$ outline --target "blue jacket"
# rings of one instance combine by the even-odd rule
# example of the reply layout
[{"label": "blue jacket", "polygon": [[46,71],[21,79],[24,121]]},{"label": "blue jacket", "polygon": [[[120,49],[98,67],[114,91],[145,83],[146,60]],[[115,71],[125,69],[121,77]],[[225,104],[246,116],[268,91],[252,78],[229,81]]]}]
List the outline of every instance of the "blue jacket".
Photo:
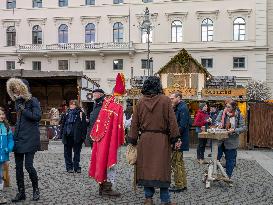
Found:
[{"label": "blue jacket", "polygon": [[8,133],[7,134],[7,129],[4,123],[0,123],[0,161],[1,163],[7,161],[9,161],[9,153],[12,152],[14,146],[14,142],[12,132],[10,129]]},{"label": "blue jacket", "polygon": [[182,101],[175,107],[175,109],[174,110],[176,115],[177,121],[179,127],[182,143],[181,150],[179,151],[189,151],[189,133],[190,123],[191,121],[188,107],[186,103]]}]

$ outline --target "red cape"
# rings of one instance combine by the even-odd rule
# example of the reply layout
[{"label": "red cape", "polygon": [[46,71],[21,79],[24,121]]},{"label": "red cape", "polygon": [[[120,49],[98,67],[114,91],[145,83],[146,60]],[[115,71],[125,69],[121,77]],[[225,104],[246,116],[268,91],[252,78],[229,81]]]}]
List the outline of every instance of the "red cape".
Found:
[{"label": "red cape", "polygon": [[117,164],[117,160],[118,148],[124,143],[124,139],[125,133],[124,135],[123,114],[123,108],[121,104],[115,102],[115,97],[110,98],[105,100],[103,104],[102,108],[90,134],[90,136],[94,142],[93,145],[90,164],[89,171],[89,176],[95,179],[99,183],[104,183],[107,179],[107,170],[116,164]]}]

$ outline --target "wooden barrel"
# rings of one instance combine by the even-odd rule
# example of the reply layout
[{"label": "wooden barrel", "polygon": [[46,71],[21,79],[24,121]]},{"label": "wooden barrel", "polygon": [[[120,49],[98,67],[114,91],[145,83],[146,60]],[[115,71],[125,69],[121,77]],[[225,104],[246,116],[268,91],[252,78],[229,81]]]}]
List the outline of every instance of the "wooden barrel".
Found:
[{"label": "wooden barrel", "polygon": [[40,126],[40,137],[41,147],[40,151],[43,151],[48,150],[49,138],[48,140],[47,131],[47,126]]}]

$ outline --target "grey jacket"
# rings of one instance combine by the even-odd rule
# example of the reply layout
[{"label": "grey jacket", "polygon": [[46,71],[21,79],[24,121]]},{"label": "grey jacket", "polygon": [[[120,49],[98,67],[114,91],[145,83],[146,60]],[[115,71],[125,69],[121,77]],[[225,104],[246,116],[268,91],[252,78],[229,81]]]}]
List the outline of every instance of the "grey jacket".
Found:
[{"label": "grey jacket", "polygon": [[[226,149],[237,149],[239,146],[239,135],[244,132],[245,132],[246,128],[243,116],[241,115],[240,111],[237,110],[235,114],[235,132],[231,134],[229,134],[229,138],[223,141],[224,145]],[[221,124],[222,116],[224,111],[220,111],[220,112],[216,120],[216,124]],[[226,119],[229,116],[226,116],[225,118]],[[228,120],[225,120],[225,121],[226,122]]]}]

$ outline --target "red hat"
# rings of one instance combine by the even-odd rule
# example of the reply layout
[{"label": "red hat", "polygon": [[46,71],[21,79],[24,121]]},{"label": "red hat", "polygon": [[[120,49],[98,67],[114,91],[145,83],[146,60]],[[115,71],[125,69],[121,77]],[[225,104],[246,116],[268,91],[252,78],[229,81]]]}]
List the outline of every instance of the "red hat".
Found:
[{"label": "red hat", "polygon": [[122,73],[118,73],[118,74],[116,78],[116,84],[114,88],[114,96],[120,96],[124,95],[126,91],[125,88],[125,78],[123,74]]}]

